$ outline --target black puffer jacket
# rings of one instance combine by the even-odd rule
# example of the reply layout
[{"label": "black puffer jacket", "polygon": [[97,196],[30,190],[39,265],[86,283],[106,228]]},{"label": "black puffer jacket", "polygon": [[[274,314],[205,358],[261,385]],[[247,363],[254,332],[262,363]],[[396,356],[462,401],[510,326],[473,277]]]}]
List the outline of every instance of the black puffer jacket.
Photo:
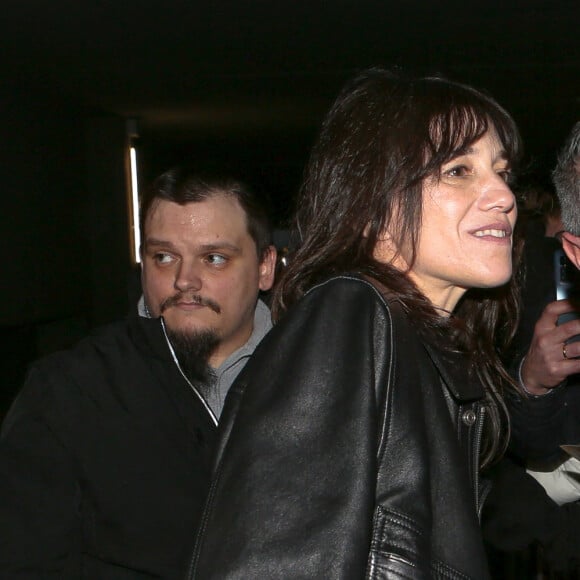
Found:
[{"label": "black puffer jacket", "polygon": [[469,383],[465,363],[438,352],[437,346],[423,343],[397,303],[387,303],[373,284],[355,277],[341,276],[315,287],[299,302],[266,338],[232,388],[220,426],[221,440],[215,475],[190,575],[201,580],[249,579],[468,578],[489,577],[479,528],[478,450],[483,418],[479,400],[484,395],[480,384]]}]

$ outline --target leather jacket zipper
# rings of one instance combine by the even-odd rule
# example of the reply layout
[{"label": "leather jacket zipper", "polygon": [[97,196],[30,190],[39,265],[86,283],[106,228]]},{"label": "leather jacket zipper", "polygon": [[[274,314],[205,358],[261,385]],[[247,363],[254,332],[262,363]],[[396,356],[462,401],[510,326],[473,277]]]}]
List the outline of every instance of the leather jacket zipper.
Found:
[{"label": "leather jacket zipper", "polygon": [[210,416],[215,426],[218,426],[218,421],[215,415],[201,394],[191,382],[185,374],[182,369],[180,365],[177,357],[173,347],[167,335],[164,321],[161,317],[161,322],[163,333],[171,354],[174,361],[181,375],[189,386],[193,392],[198,398]]},{"label": "leather jacket zipper", "polygon": [[480,490],[479,459],[485,415],[485,407],[481,404],[479,407],[478,419],[473,448],[474,448],[473,464],[474,484],[474,488],[477,514],[480,518],[484,498],[479,498]]}]

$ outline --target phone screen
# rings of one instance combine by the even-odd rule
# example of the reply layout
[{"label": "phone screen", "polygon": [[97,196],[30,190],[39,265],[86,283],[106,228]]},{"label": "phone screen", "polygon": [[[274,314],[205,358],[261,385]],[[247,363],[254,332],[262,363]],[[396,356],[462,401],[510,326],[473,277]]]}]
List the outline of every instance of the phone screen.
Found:
[{"label": "phone screen", "polygon": [[[580,318],[580,271],[570,261],[562,249],[557,249],[554,255],[554,271],[556,294],[557,300],[568,299],[573,303],[575,307],[574,311],[560,315],[558,318],[557,324],[559,325],[571,320]],[[576,335],[566,341],[566,343],[580,341],[580,335]]]}]

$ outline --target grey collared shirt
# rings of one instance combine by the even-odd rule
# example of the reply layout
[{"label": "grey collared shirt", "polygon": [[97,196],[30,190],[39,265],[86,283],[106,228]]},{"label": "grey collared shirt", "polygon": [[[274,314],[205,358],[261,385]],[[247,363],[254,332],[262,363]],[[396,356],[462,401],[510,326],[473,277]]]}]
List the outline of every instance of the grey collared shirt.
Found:
[{"label": "grey collared shirt", "polygon": [[[257,346],[272,327],[270,310],[262,300],[258,300],[255,311],[252,335],[245,344],[228,356],[220,366],[213,370],[215,379],[209,387],[204,390],[204,398],[218,420],[220,417],[228,391],[233,382],[247,362]],[[150,317],[142,295],[137,306],[139,315],[150,319]]]}]

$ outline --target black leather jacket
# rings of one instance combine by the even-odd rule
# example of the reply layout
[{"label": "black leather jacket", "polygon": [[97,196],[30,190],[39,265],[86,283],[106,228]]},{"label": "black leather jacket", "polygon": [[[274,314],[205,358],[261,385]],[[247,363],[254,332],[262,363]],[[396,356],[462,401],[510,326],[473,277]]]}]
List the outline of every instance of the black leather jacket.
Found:
[{"label": "black leather jacket", "polygon": [[482,427],[481,384],[468,381],[465,363],[440,353],[436,346],[421,341],[397,302],[387,302],[373,283],[356,277],[340,276],[313,288],[266,337],[230,392],[220,427],[221,439],[215,475],[189,577],[208,579],[271,579],[488,578],[479,525],[478,453]]}]

